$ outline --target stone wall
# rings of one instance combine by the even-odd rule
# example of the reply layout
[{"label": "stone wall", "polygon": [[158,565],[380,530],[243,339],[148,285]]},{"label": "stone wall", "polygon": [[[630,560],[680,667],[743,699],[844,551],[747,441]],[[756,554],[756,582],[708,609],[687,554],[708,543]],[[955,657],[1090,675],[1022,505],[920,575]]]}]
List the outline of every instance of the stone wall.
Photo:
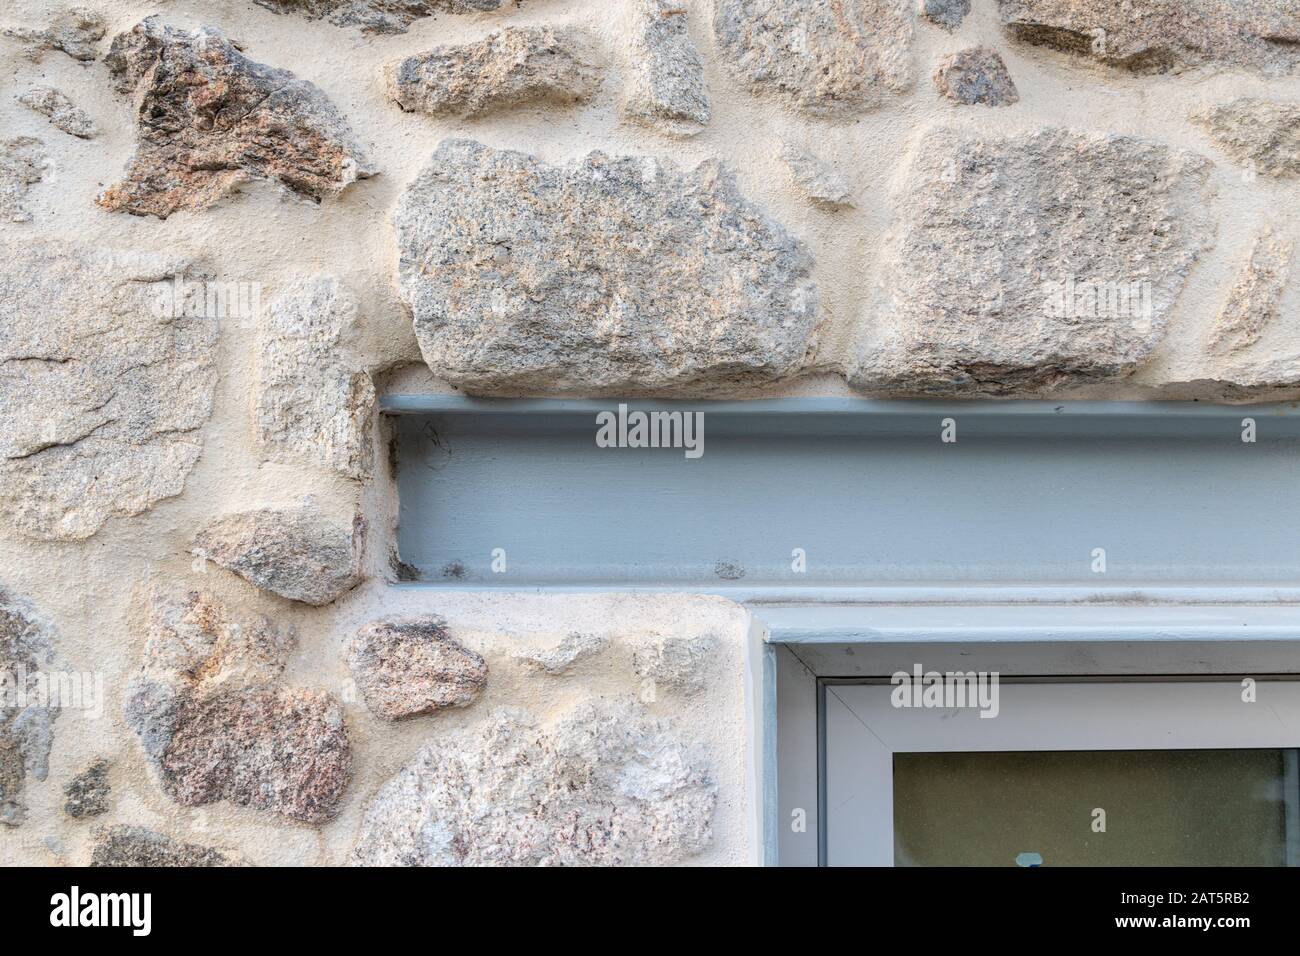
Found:
[{"label": "stone wall", "polygon": [[[0,713],[0,860],[33,863],[739,863],[755,859],[744,680],[749,613],[720,597],[428,593],[391,587],[394,501],[375,397],[391,390],[513,395],[1094,397],[1238,401],[1300,398],[1300,81],[1300,7],[1288,0],[564,0],[95,0],[77,9],[46,0],[11,0],[0,14],[0,658],[8,705]],[[62,678],[66,707],[42,705],[49,679]]]}]

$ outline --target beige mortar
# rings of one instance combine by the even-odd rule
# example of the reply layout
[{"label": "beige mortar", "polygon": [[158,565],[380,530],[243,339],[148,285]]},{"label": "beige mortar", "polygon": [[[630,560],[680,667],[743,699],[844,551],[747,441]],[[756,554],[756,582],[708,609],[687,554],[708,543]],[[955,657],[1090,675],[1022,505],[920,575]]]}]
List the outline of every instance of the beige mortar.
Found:
[{"label": "beige mortar", "polygon": [[[747,612],[721,599],[684,596],[562,596],[457,594],[390,588],[385,579],[393,493],[382,465],[368,488],[306,466],[263,463],[251,423],[256,374],[253,329],[226,328],[220,341],[220,379],[201,457],[182,495],[136,518],[111,520],[96,536],[82,543],[34,542],[7,535],[0,551],[0,581],[55,624],[63,667],[104,673],[109,700],[102,723],[67,712],[57,723],[48,781],[27,783],[28,823],[0,834],[0,861],[14,863],[86,862],[89,825],[62,814],[62,786],[99,755],[112,759],[112,822],[139,823],[186,839],[240,852],[256,863],[343,863],[366,800],[430,735],[475,721],[495,705],[525,706],[548,718],[587,695],[635,693],[631,646],[655,635],[716,631],[723,639],[718,681],[693,701],[665,692],[650,706],[709,747],[720,788],[714,846],[694,863],[737,863],[749,858],[744,763],[745,720],[741,682]],[[613,3],[537,0],[492,15],[421,19],[403,36],[366,37],[356,30],[271,13],[245,0],[178,0],[156,3],[97,0],[113,35],[155,12],[177,27],[216,26],[243,43],[252,59],[289,70],[323,88],[368,147],[381,174],[318,206],[258,181],[206,211],[176,214],[164,222],[105,212],[92,199],[123,172],[136,146],[130,105],[110,90],[102,62],[84,66],[55,51],[31,65],[15,43],[0,40],[0,131],[42,138],[56,168],[27,195],[34,223],[1,229],[165,252],[185,250],[223,279],[261,282],[266,303],[295,275],[335,272],[362,304],[358,347],[391,390],[447,391],[419,362],[409,316],[397,296],[390,210],[441,139],[460,135],[560,162],[598,148],[613,154],[656,155],[685,166],[720,156],[736,171],[744,193],[811,247],[825,314],[817,373],[752,395],[849,395],[839,375],[858,323],[870,315],[893,191],[922,130],[938,123],[1007,133],[1058,124],[1082,130],[1138,134],[1212,157],[1220,223],[1217,244],[1194,269],[1155,358],[1130,383],[1076,391],[1075,397],[1217,396],[1213,386],[1169,387],[1215,377],[1204,356],[1207,334],[1260,223],[1271,222],[1280,236],[1300,236],[1300,183],[1246,179],[1186,117],[1204,106],[1245,95],[1295,99],[1297,82],[1224,69],[1174,76],[1133,76],[1005,39],[992,3],[980,2],[955,35],[918,21],[913,56],[917,78],[912,92],[853,122],[801,118],[739,89],[714,58],[705,7],[695,4],[689,27],[705,58],[714,119],[699,136],[686,141],[663,138],[618,118],[621,10]],[[148,590],[210,589],[238,612],[261,612],[297,629],[301,643],[287,670],[288,683],[346,690],[342,645],[355,628],[381,614],[432,611],[443,615],[492,668],[486,696],[470,708],[392,726],[375,720],[356,699],[346,705],[355,774],[338,818],[322,827],[298,825],[222,803],[191,811],[174,805],[154,783],[121,713],[121,689],[138,664]],[[394,60],[442,42],[471,41],[502,24],[575,23],[596,31],[610,56],[604,87],[592,103],[576,109],[507,111],[469,122],[403,114],[385,98],[380,71]],[[369,519],[370,580],[334,606],[312,610],[265,594],[213,566],[198,570],[186,550],[193,532],[220,511],[290,503],[306,494],[345,515],[359,498]],[[997,110],[957,106],[935,94],[928,75],[942,56],[980,42],[1001,52],[1021,95],[1018,106]],[[813,149],[854,184],[857,208],[828,213],[811,206],[794,190],[776,152],[783,137]],[[571,676],[526,676],[512,653],[583,629],[610,633],[618,643]],[[102,132],[89,142],[63,135],[13,100],[14,94],[38,83],[56,86],[90,114]],[[1300,326],[1292,308],[1255,348],[1300,355]],[[16,0],[0,14],[3,24],[43,25],[60,3]]]}]

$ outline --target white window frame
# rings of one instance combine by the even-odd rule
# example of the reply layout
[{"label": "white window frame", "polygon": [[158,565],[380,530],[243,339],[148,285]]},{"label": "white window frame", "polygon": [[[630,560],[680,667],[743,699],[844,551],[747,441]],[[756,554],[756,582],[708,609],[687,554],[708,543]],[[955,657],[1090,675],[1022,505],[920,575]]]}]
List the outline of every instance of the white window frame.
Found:
[{"label": "white window frame", "polygon": [[[892,684],[880,682],[819,681],[819,704],[825,764],[821,787],[824,865],[893,866],[895,854],[893,768],[895,753],[1244,749],[1294,749],[1300,746],[1300,681],[1259,680],[1254,687],[1255,702],[1245,703],[1240,678],[1160,680],[1008,680],[999,683],[999,710],[995,719],[982,718],[978,709],[902,709],[891,703]],[[1297,866],[1300,840],[1299,784],[1293,754],[1287,761],[1287,864]]]},{"label": "white window frame", "polygon": [[[1252,677],[1269,689],[1279,681],[1300,681],[1300,611],[1293,604],[1161,604],[1136,606],[1097,602],[1061,604],[1028,602],[980,606],[957,603],[922,605],[755,605],[750,646],[754,807],[757,811],[756,838],[765,865],[814,866],[830,858],[823,818],[825,739],[822,729],[821,688],[828,683],[885,681],[898,670],[910,671],[918,661],[928,670],[997,670],[1002,681],[1137,681],[1155,683],[1192,679],[1239,684],[1243,677]],[[1241,737],[1257,747],[1274,746],[1266,735]],[[1140,749],[1132,736],[1115,740],[1118,749]],[[1300,747],[1300,733],[1285,747]]]}]

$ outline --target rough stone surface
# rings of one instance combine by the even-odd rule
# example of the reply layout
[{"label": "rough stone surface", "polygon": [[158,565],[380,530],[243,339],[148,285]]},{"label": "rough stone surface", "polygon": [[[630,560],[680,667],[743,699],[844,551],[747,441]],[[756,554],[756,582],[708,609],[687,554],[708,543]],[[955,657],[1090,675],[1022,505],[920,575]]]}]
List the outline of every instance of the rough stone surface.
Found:
[{"label": "rough stone surface", "polygon": [[1002,58],[997,52],[984,47],[973,47],[951,54],[942,60],[934,73],[933,81],[940,94],[958,103],[969,105],[1006,106],[1019,102],[1019,95]]},{"label": "rough stone surface", "polygon": [[682,0],[634,0],[622,108],[625,117],[669,135],[690,136],[699,132],[710,121],[711,109],[703,71],[703,61],[687,29],[688,5]]},{"label": "rough stone surface", "polygon": [[216,379],[214,362],[217,322],[186,317],[191,301],[168,302],[169,277],[187,271],[184,260],[145,253],[123,252],[72,242],[0,241],[0,513],[25,533],[36,538],[78,540],[94,534],[109,517],[138,515],[160,500],[179,494],[201,451],[198,430],[209,416]]},{"label": "rough stone surface", "polygon": [[97,11],[82,7],[75,7],[58,13],[46,28],[5,28],[0,34],[26,43],[26,54],[32,61],[39,61],[47,50],[59,50],[76,60],[86,62],[93,61],[97,56],[96,44],[107,34],[105,20]]},{"label": "rough stone surface", "polygon": [[329,605],[363,580],[361,565],[362,526],[356,521],[351,528],[337,524],[306,506],[286,509],[260,509],[228,515],[212,522],[195,536],[192,553],[233,572],[258,587],[288,599],[315,606]]},{"label": "rough stone surface", "polygon": [[713,634],[693,637],[671,636],[637,649],[634,655],[634,671],[640,679],[653,681],[656,687],[664,686],[689,694],[696,694],[706,687],[712,662],[717,651],[717,639]]},{"label": "rough stone surface", "polygon": [[318,275],[296,281],[267,306],[258,329],[260,384],[256,412],[259,441],[275,455],[314,462],[352,478],[365,479],[371,474],[373,451],[371,421],[376,395],[370,374],[346,359],[340,343],[358,326],[358,307],[352,294],[334,276]]},{"label": "rough stone surface", "polygon": [[795,373],[811,347],[817,313],[815,288],[809,280],[810,260],[803,247],[742,198],[731,174],[712,161],[687,174],[652,159],[610,158],[599,152],[563,166],[551,166],[520,152],[495,150],[470,140],[444,141],[401,200],[396,211],[402,293],[414,312],[415,331],[425,359],[434,372],[471,391],[580,389],[601,392],[710,388],[775,381]]},{"label": "rough stone surface", "polygon": [[357,26],[370,33],[404,33],[414,20],[444,12],[456,14],[495,11],[508,0],[254,0],[257,4],[277,13],[294,13],[303,15],[310,19],[326,19],[333,24],[346,27]]},{"label": "rough stone surface", "polygon": [[84,771],[73,778],[64,789],[66,799],[64,810],[67,815],[76,819],[101,815],[108,811],[111,788],[108,776],[109,765],[106,760],[98,759]]},{"label": "rough stone surface", "polygon": [[332,693],[285,686],[280,679],[294,637],[263,619],[237,619],[211,597],[193,594],[179,600],[156,600],[152,609],[142,668],[127,688],[125,715],[155,769],[164,792],[179,804],[194,807],[222,800],[312,824],[332,819],[351,774],[351,753],[341,708]]},{"label": "rough stone surface", "polygon": [[98,832],[90,863],[94,867],[219,867],[241,865],[214,849],[181,841],[143,827],[119,825],[104,828]]},{"label": "rough stone surface", "polygon": [[307,823],[323,823],[333,818],[350,774],[350,756],[341,710],[333,696],[311,690],[267,688],[236,693],[221,693],[179,705],[176,727],[161,763],[169,794],[181,805],[196,806],[224,799],[243,806],[274,812]]},{"label": "rough stone surface", "polygon": [[27,777],[43,782],[48,774],[48,760],[53,741],[54,722],[59,712],[41,692],[41,675],[48,676],[53,660],[53,645],[49,629],[39,621],[30,607],[0,590],[0,824],[14,828],[22,823],[26,814],[23,791]]},{"label": "rough stone surface", "polygon": [[77,137],[87,139],[92,138],[96,132],[95,125],[86,112],[74,104],[67,96],[55,88],[46,86],[35,86],[16,97],[19,102],[36,112],[47,117],[52,125],[64,132]]},{"label": "rough stone surface", "polygon": [[1243,356],[1241,360],[1228,366],[1221,376],[1222,380],[1244,397],[1255,398],[1269,394],[1270,390],[1281,389],[1291,391],[1300,386],[1300,354],[1279,356]]},{"label": "rough stone surface", "polygon": [[414,618],[390,618],[373,622],[362,627],[350,642],[347,652],[348,666],[368,708],[379,718],[395,721],[432,713],[442,709],[465,707],[475,701],[486,686],[488,670],[482,657],[465,647],[452,636],[441,618],[428,615]]},{"label": "rough stone surface", "polygon": [[790,143],[783,143],[779,155],[789,172],[796,188],[813,204],[831,210],[854,206],[851,188],[847,180],[829,165],[816,156]]},{"label": "rough stone surface", "polygon": [[716,789],[702,756],[682,744],[670,726],[623,701],[581,704],[550,727],[542,727],[527,713],[511,709],[499,711],[482,727],[435,739],[380,790],[366,811],[353,856],[360,865],[417,866],[476,865],[666,865],[705,850],[711,841]]},{"label": "rough stone surface", "polygon": [[1277,236],[1269,229],[1255,239],[1249,255],[1229,293],[1227,300],[1211,332],[1210,343],[1214,350],[1234,353],[1255,343],[1268,325],[1278,318],[1282,297],[1288,283],[1295,243]]},{"label": "rough stone surface", "polygon": [[1209,63],[1249,66],[1273,73],[1289,71],[1300,62],[1300,11],[1293,0],[1127,0],[1121,4],[1112,0],[998,0],[1001,19],[1011,34],[1021,40],[1087,56],[1110,65],[1144,73],[1163,72]]},{"label": "rough stone surface", "polygon": [[815,115],[848,116],[878,108],[889,93],[904,93],[914,80],[910,58],[915,0],[840,0],[834,4],[819,0],[716,0],[713,27],[718,53],[735,78],[756,93],[771,93],[796,109]]},{"label": "rough stone surface", "polygon": [[[146,826],[165,838],[269,866],[336,866],[368,853],[389,859],[573,862],[648,859],[584,774],[610,734],[621,748],[630,723],[605,716],[588,722],[581,761],[553,757],[557,727],[582,705],[627,699],[708,755],[699,766],[717,787],[712,843],[693,857],[672,842],[660,859],[715,867],[755,860],[744,664],[754,621],[724,593],[771,577],[736,542],[718,541],[697,557],[714,593],[554,593],[509,582],[535,579],[518,538],[440,551],[436,561],[396,544],[400,488],[417,470],[376,407],[379,395],[591,398],[611,411],[622,401],[831,400],[849,390],[870,398],[1001,399],[1230,404],[1300,404],[1300,177],[1292,169],[1291,108],[1300,105],[1299,43],[1286,44],[1283,18],[1300,0],[1236,0],[1214,21],[1205,0],[1022,3],[1039,11],[1096,10],[1097,17],[1005,29],[995,0],[951,0],[427,0],[266,0],[280,15],[251,0],[13,0],[1,3],[0,46],[0,585],[30,603],[57,656],[45,669],[69,688],[102,675],[102,692],[57,712],[44,782],[24,762],[30,723],[0,711],[0,816],[0,859],[19,866],[88,864],[104,826]],[[602,83],[591,98],[490,104],[478,115],[404,113],[387,93],[394,64],[437,47],[464,49],[502,29],[543,30],[589,36]],[[371,577],[323,607],[288,599],[188,553],[198,532],[222,517],[304,506],[332,527],[342,577],[349,577],[353,515],[367,523],[359,568]],[[316,205],[279,183],[307,129],[286,112],[246,134],[242,119],[262,87],[236,70],[224,44],[184,32],[214,26],[248,59],[317,84],[383,170]],[[145,99],[145,125],[174,136],[178,190],[260,163],[236,194],[163,220],[98,207],[101,191],[127,178]],[[372,713],[349,667],[350,643],[364,624],[433,614],[488,666],[487,684],[467,706],[477,662],[432,641],[375,650],[368,673],[396,716],[442,702],[453,706],[394,722]],[[931,76],[945,56],[979,44],[1001,54],[1021,97],[1014,106],[960,105],[937,91]],[[206,587],[223,605],[169,664],[142,665],[151,587],[177,596]],[[275,530],[232,545],[230,560],[279,588],[317,586],[309,557]],[[429,743],[441,754],[396,815],[375,808],[364,849],[357,846],[370,801]],[[95,139],[75,139],[19,100],[38,85],[61,92],[99,127]],[[465,75],[466,103],[537,67],[537,58]],[[658,753],[640,733],[606,773],[638,783]],[[72,3],[99,10],[98,41],[47,27]],[[660,517],[664,531],[690,519],[690,502],[628,498],[626,509]],[[434,471],[471,451],[444,427],[424,429]],[[484,497],[507,493],[517,477],[483,460]],[[107,811],[92,817],[96,759],[109,760]],[[134,26],[156,12],[184,41],[134,35]],[[826,556],[774,540],[794,573]],[[638,832],[653,831],[659,800],[628,810]],[[1290,487],[1285,477],[1259,497],[1284,512]],[[1260,418],[1259,451],[1286,454],[1267,422]],[[422,174],[443,137],[479,139],[486,147],[448,146]],[[714,31],[720,7],[736,28],[728,45]],[[524,708],[523,724],[493,720],[499,706]],[[791,170],[786,142],[819,162]],[[725,451],[711,419],[705,461]],[[530,763],[506,763],[508,731]],[[63,101],[38,92],[31,104],[58,114]],[[711,654],[689,653],[698,635],[717,636]],[[102,60],[123,31],[115,72]],[[679,450],[659,456],[699,475]],[[492,559],[491,593],[475,584]]]},{"label": "rough stone surface", "polygon": [[952,31],[959,27],[971,8],[971,0],[919,0],[919,11],[924,18],[936,25]]},{"label": "rough stone surface", "polygon": [[577,664],[602,652],[610,643],[608,638],[600,635],[576,632],[567,635],[557,644],[539,651],[532,651],[519,654],[515,657],[528,669],[555,676],[566,672]]},{"label": "rough stone surface", "polygon": [[342,115],[316,86],[285,71],[254,62],[215,29],[175,30],[152,17],[115,38],[106,60],[119,91],[136,97],[139,145],[124,181],[108,188],[97,200],[106,209],[165,218],[180,209],[204,209],[242,184],[254,179],[274,179],[296,194],[318,202],[375,171]]},{"label": "rough stone surface", "polygon": [[1244,97],[1195,115],[1193,119],[1207,129],[1217,145],[1251,170],[1268,176],[1291,178],[1300,177],[1300,103],[1284,103],[1255,98]]},{"label": "rough stone surface", "polygon": [[1192,264],[1213,239],[1207,159],[1141,138],[1050,130],[1004,137],[984,137],[939,129],[926,135],[919,144],[896,215],[900,223],[892,245],[884,301],[876,324],[863,339],[850,382],[870,387],[885,383],[911,392],[969,391],[1000,393],[1124,376],[1148,357],[1163,334],[1166,315],[1179,294]]},{"label": "rough stone surface", "polygon": [[459,46],[443,46],[396,63],[389,77],[390,95],[404,111],[440,116],[475,117],[497,109],[535,105],[577,104],[591,98],[600,87],[601,71],[590,40],[578,31],[545,27],[509,28],[494,32],[481,41]]},{"label": "rough stone surface", "polygon": [[29,187],[43,179],[49,166],[40,139],[24,136],[0,142],[0,222],[24,223],[32,221],[32,214],[25,208],[24,201]]}]

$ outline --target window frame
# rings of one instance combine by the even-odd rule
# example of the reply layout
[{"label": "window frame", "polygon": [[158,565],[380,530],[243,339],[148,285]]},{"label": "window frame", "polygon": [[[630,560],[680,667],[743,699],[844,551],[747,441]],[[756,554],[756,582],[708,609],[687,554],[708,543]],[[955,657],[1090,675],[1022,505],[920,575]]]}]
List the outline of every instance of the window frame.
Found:
[{"label": "window frame", "polygon": [[[1237,679],[1247,675],[1259,680],[1300,679],[1300,608],[1292,604],[1108,604],[1095,601],[1050,606],[1030,601],[1017,604],[815,605],[752,605],[755,616],[750,650],[761,676],[753,691],[760,703],[753,716],[762,745],[763,766],[755,781],[755,801],[762,815],[761,860],[765,865],[816,866],[827,856],[822,825],[822,775],[826,760],[818,691],[823,681],[880,681],[919,662],[928,670],[997,670],[1002,680],[1118,680]],[[793,831],[790,814],[797,808],[806,812],[804,833]]]},{"label": "window frame", "polygon": [[[1282,749],[1289,752],[1285,784],[1288,790],[1286,830],[1288,865],[1300,865],[1300,777],[1296,773],[1295,752],[1300,746],[1300,682],[1274,677],[1258,678],[1256,703],[1241,704],[1242,675],[1182,677],[1009,678],[1000,681],[1001,710],[995,720],[984,720],[974,710],[896,709],[888,703],[893,687],[887,680],[818,680],[819,752],[826,757],[819,776],[819,864],[824,865],[894,865],[893,754],[900,752],[994,752],[1150,750]],[[854,813],[851,804],[863,800],[884,808],[880,815]],[[828,835],[846,833],[838,839],[832,855]]]}]

